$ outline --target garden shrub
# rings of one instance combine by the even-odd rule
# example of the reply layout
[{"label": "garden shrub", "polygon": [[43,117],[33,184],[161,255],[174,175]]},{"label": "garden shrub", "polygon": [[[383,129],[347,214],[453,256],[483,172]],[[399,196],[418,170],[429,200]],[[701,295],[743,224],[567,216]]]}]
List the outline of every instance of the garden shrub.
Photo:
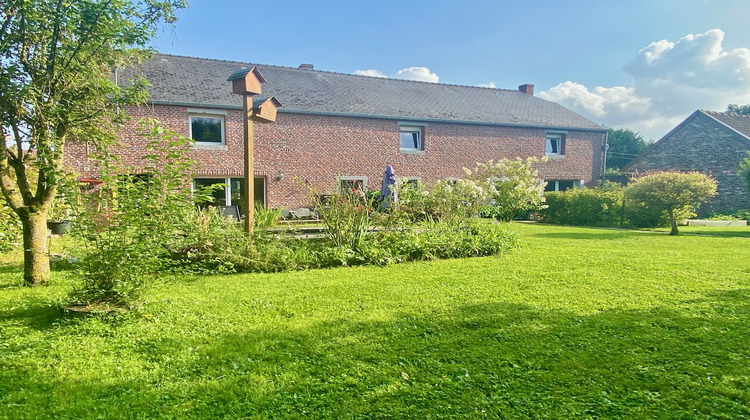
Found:
[{"label": "garden shrub", "polygon": [[6,203],[1,193],[0,196],[0,252],[6,252],[15,246],[19,245],[22,241],[22,229],[20,220],[10,207]]},{"label": "garden shrub", "polygon": [[321,202],[320,195],[315,195],[316,199],[315,208],[317,213],[325,227],[325,232],[335,246],[350,248],[357,251],[364,241],[372,221],[371,215],[375,208],[373,193],[369,195],[364,191],[352,189],[327,196],[325,202]]},{"label": "garden shrub", "polygon": [[395,187],[399,198],[398,205],[384,213],[378,213],[379,216],[387,216],[389,220],[385,224],[392,225],[407,223],[414,223],[424,221],[434,216],[429,199],[429,192],[425,187],[424,183],[420,182],[410,182],[405,179],[398,179]]},{"label": "garden shrub", "polygon": [[463,258],[496,255],[516,247],[517,243],[516,237],[506,226],[495,223],[476,223],[458,224],[442,221],[428,222],[420,229],[388,231],[379,237],[378,241],[382,247],[388,248],[391,255],[397,256],[399,261],[411,261],[453,258]]},{"label": "garden shrub", "polygon": [[211,216],[210,222],[216,226],[211,229],[195,229],[193,234],[181,238],[183,246],[173,246],[171,256],[175,270],[199,273],[224,272],[263,272],[267,273],[330,267],[366,265],[387,265],[409,261],[430,260],[448,258],[461,258],[496,255],[517,247],[516,235],[503,224],[483,222],[457,224],[450,221],[436,221],[423,223],[412,227],[381,228],[377,231],[366,233],[354,249],[350,244],[336,245],[330,237],[303,240],[280,234],[257,231],[252,239],[247,239],[241,230],[231,225],[219,229],[224,222]]},{"label": "garden shrub", "polygon": [[242,266],[248,262],[242,260],[242,256],[248,253],[249,242],[243,229],[243,225],[219,213],[215,208],[208,207],[185,212],[179,233],[170,237],[165,246],[168,251],[168,263],[164,268],[174,271],[197,273],[231,273],[236,271],[236,265]]},{"label": "garden shrub", "polygon": [[[624,212],[625,226],[635,228],[653,228],[669,226],[670,221],[667,212],[662,209],[647,206],[641,202],[628,200],[626,199],[624,207]],[[693,212],[687,212],[680,215],[685,218],[694,216]]]},{"label": "garden shrub", "polygon": [[74,209],[76,220],[72,233],[82,239],[84,256],[79,271],[84,284],[73,296],[84,303],[97,302],[119,304],[127,304],[136,298],[150,275],[168,268],[170,259],[168,245],[176,236],[190,233],[184,227],[185,217],[195,211],[189,186],[194,162],[184,156],[191,147],[193,141],[162,128],[155,120],[142,120],[138,133],[149,140],[147,147],[148,155],[144,156],[144,168],[137,173],[134,169],[121,167],[118,158],[104,145],[93,156],[103,182],[96,192],[80,193]]},{"label": "garden shrub", "polygon": [[547,223],[562,224],[580,226],[619,226],[622,218],[623,191],[622,187],[615,183],[605,181],[596,188],[574,188],[564,191],[553,191],[545,193],[547,208],[539,212],[540,220]]},{"label": "garden shrub", "polygon": [[706,219],[711,220],[750,220],[750,210],[731,210],[724,212],[713,212],[704,218]]},{"label": "garden shrub", "polygon": [[257,203],[255,204],[254,221],[254,225],[255,229],[265,229],[273,226],[281,219],[282,215],[281,209],[266,208],[263,204]]}]

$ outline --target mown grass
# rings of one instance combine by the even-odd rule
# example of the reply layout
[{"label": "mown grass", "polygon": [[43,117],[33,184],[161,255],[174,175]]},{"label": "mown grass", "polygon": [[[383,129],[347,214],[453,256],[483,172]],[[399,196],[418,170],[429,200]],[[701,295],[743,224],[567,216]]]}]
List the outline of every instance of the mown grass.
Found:
[{"label": "mown grass", "polygon": [[[743,227],[720,227],[698,226],[680,226],[679,229],[680,234],[691,235],[701,235],[727,237],[739,237],[750,238],[750,227],[747,226]],[[668,231],[668,229],[659,229],[659,231]]]},{"label": "mown grass", "polygon": [[744,238],[680,236],[624,231],[514,224],[525,246],[505,256],[406,264],[389,267],[360,267],[275,274],[194,277],[156,283],[147,291],[142,307],[125,315],[102,317],[69,317],[58,308],[72,280],[58,271],[50,288],[18,289],[19,265],[3,260],[0,276],[0,418],[176,418],[730,418],[750,417],[750,265],[750,243]]}]

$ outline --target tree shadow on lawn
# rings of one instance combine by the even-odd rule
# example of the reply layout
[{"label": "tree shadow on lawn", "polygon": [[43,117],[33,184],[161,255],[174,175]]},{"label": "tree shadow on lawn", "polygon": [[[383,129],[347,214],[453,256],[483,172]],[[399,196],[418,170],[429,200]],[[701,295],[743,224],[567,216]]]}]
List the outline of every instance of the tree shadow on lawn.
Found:
[{"label": "tree shadow on lawn", "polygon": [[23,265],[18,263],[14,263],[0,262],[0,290],[5,289],[21,287],[23,286]]},{"label": "tree shadow on lawn", "polygon": [[579,240],[620,240],[626,238],[639,236],[644,233],[639,231],[611,228],[577,227],[575,232],[538,232],[524,233],[524,236],[546,238],[572,239]]},{"label": "tree shadow on lawn", "polygon": [[704,229],[693,231],[685,230],[684,228],[680,228],[680,235],[691,236],[710,236],[715,237],[738,238],[750,238],[750,228],[746,231],[728,230],[717,229],[705,230]]},{"label": "tree shadow on lawn", "polygon": [[59,305],[52,303],[46,298],[34,298],[30,297],[25,299],[16,306],[0,308],[0,326],[11,324],[17,326],[22,325],[37,330],[43,331],[48,330],[56,325],[57,320],[68,317]]},{"label": "tree shadow on lawn", "polygon": [[[158,366],[164,371],[156,378],[97,377],[86,381],[50,376],[42,366],[11,366],[0,371],[0,407],[16,406],[36,415],[65,414],[89,417],[110,406],[110,415],[123,416],[132,413],[148,417],[193,416],[355,418],[473,418],[478,416],[524,418],[552,415],[559,418],[582,417],[626,418],[635,417],[740,417],[750,415],[749,329],[745,325],[750,313],[750,289],[715,292],[687,305],[688,309],[608,310],[587,315],[541,309],[524,304],[498,303],[458,306],[447,311],[428,314],[401,313],[386,321],[346,318],[304,326],[304,320],[291,312],[291,321],[217,336],[215,341],[202,342],[177,334],[133,343],[133,351],[144,366]],[[46,389],[44,397],[36,400],[18,390],[28,388]]]}]

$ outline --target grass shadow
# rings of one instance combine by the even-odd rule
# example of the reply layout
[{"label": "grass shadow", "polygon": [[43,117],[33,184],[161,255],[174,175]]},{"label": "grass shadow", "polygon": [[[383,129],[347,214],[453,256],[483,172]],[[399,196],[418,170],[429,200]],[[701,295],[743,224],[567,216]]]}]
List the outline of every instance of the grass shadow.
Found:
[{"label": "grass shadow", "polygon": [[[624,237],[637,235],[640,232],[626,230],[598,228],[577,228],[578,231],[572,232],[533,233],[528,235],[532,237],[558,239],[589,240],[622,240]],[[579,231],[582,229],[586,229],[586,231]]]},{"label": "grass shadow", "polygon": [[14,264],[0,263],[0,274],[21,273],[23,272],[23,267],[17,264]]},{"label": "grass shadow", "polygon": [[689,231],[685,231],[685,228],[680,228],[680,234],[687,236],[709,236],[716,237],[739,238],[750,238],[750,231],[728,231],[719,229],[711,230]]},{"label": "grass shadow", "polygon": [[[531,305],[500,302],[460,305],[427,314],[397,313],[389,320],[372,320],[367,313],[309,324],[284,321],[300,316],[290,312],[276,325],[242,327],[239,331],[216,332],[211,338],[194,338],[163,330],[158,336],[137,338],[122,355],[159,371],[157,382],[135,379],[130,375],[89,378],[86,382],[56,378],[39,381],[32,368],[13,368],[0,371],[1,402],[20,405],[28,395],[17,391],[18,386],[46,389],[46,409],[27,406],[34,414],[53,415],[64,411],[68,400],[76,403],[67,412],[85,417],[96,415],[103,402],[118,407],[118,414],[135,413],[147,417],[205,417],[422,418],[535,418],[551,413],[560,418],[633,418],[674,417],[739,418],[750,415],[749,352],[750,332],[744,324],[750,316],[750,289],[710,292],[691,306],[705,309],[689,312],[657,308],[645,310],[611,310],[585,315],[559,310],[542,310]],[[50,310],[39,307],[14,314],[21,319]]]},{"label": "grass shadow", "polygon": [[45,300],[33,301],[35,300],[28,300],[15,307],[0,309],[0,324],[24,325],[33,329],[42,331],[47,330],[53,327],[59,319],[65,318],[66,316],[63,310],[59,305],[51,304]]}]

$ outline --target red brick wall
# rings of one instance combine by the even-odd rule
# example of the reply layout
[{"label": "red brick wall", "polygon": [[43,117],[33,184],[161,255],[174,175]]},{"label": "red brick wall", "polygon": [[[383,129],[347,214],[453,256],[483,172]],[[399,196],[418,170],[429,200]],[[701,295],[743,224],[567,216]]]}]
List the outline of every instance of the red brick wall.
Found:
[{"label": "red brick wall", "polygon": [[[404,154],[400,152],[398,121],[381,119],[284,113],[282,108],[275,123],[255,123],[255,150],[256,176],[267,176],[267,203],[274,207],[293,207],[307,204],[308,186],[319,192],[330,192],[335,189],[337,176],[366,177],[368,188],[378,189],[385,166],[391,164],[398,176],[419,178],[427,184],[446,177],[459,177],[463,175],[462,167],[474,167],[475,163],[493,159],[535,156],[543,157],[545,148],[545,129],[438,123],[427,123],[424,127],[424,154]],[[566,135],[565,156],[540,165],[540,175],[546,179],[582,179],[589,183],[595,182],[601,172],[601,150],[605,133],[568,131]],[[228,110],[226,117],[226,146],[218,150],[195,150],[190,155],[201,164],[196,175],[241,176],[243,168],[243,131],[240,110]],[[188,107],[154,105],[128,109],[133,116],[150,116],[160,120],[179,133],[187,136],[190,132]],[[66,150],[66,160],[85,176],[95,176],[85,158],[85,145],[71,143]],[[131,165],[137,166],[146,141],[137,138],[130,127],[124,130],[123,137],[127,146],[123,153]],[[282,171],[284,175],[282,180],[276,179]]]}]

